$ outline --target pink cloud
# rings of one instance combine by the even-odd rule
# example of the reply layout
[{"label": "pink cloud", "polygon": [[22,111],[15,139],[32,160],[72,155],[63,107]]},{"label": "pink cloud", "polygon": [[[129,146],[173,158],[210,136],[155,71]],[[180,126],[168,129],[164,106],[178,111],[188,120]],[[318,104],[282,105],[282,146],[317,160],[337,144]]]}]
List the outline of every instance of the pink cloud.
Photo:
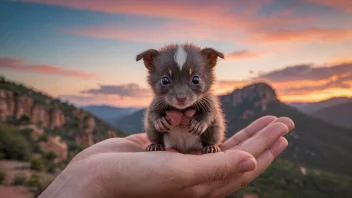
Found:
[{"label": "pink cloud", "polygon": [[[21,0],[24,2],[32,2],[45,4],[62,6],[71,8],[113,13],[141,16],[150,16],[176,20],[181,20],[182,24],[187,23],[192,24],[193,29],[208,27],[208,32],[211,28],[214,32],[223,32],[230,31],[235,38],[234,33],[246,32],[250,30],[254,31],[260,29],[270,27],[277,27],[295,25],[300,25],[302,21],[306,22],[311,19],[305,16],[301,17],[292,16],[289,12],[285,12],[285,17],[279,17],[283,13],[275,13],[271,16],[262,17],[256,15],[260,8],[275,1],[273,0],[259,0],[237,1],[226,1],[221,3],[214,1],[207,1],[203,3],[199,1],[162,1],[158,0],[148,1],[113,1],[105,0],[97,1],[77,0],[73,1],[67,0]],[[136,34],[130,30],[111,28],[115,31],[108,33],[104,30],[111,30],[107,27],[94,27],[85,29],[71,30],[71,32],[84,35],[105,38],[123,38],[131,33]],[[166,33],[179,30],[169,24],[163,27],[164,32],[171,26],[172,29]],[[182,29],[184,26],[175,25]],[[144,30],[138,30],[143,32]],[[154,31],[156,34],[158,31]]]},{"label": "pink cloud", "polygon": [[[200,40],[234,42],[245,44],[256,42],[256,43],[296,41],[317,41],[321,42],[351,39],[351,30],[344,29],[315,28],[311,26],[319,19],[318,15],[309,14],[303,15],[296,15],[292,9],[287,9],[275,11],[271,14],[264,17],[258,15],[259,10],[264,6],[276,2],[272,0],[224,1],[220,3],[216,1],[169,1],[153,0],[148,2],[139,0],[135,1],[130,1],[124,0],[118,1],[102,0],[98,1],[88,0],[20,0],[24,2],[39,3],[73,8],[117,14],[122,14],[140,16],[150,16],[168,19],[172,22],[157,26],[143,27],[117,27],[113,24],[102,26],[79,28],[66,29],[62,32],[94,38],[114,39],[138,42],[163,42],[171,40]],[[339,6],[348,6],[348,0],[337,0]],[[326,4],[332,4],[332,0],[323,0],[322,2]],[[317,0],[309,0],[311,1],[318,2]],[[291,28],[296,26],[296,30]]]},{"label": "pink cloud", "polygon": [[145,97],[141,98],[137,97],[122,97],[115,95],[107,95],[102,94],[98,95],[60,95],[57,97],[64,101],[69,101],[69,102],[79,106],[90,105],[109,105],[123,107],[145,107],[149,105],[152,98],[150,97]]},{"label": "pink cloud", "polygon": [[82,36],[95,38],[114,39],[136,42],[161,42],[173,40],[187,39],[198,40],[225,41],[229,41],[233,40],[233,32],[225,31],[220,31],[211,27],[204,25],[199,25],[192,23],[175,21],[175,22],[165,24],[157,26],[150,27],[146,27],[142,29],[138,27],[126,27],[106,26],[102,26],[85,28],[67,29],[62,31],[65,33],[73,34]]},{"label": "pink cloud", "polygon": [[344,29],[337,29],[317,28],[313,27],[311,28],[299,29],[287,30],[289,29],[284,29],[276,31],[266,32],[257,33],[252,36],[252,39],[272,42],[293,41],[311,41],[328,42],[332,42],[346,40],[351,40],[352,38],[352,30]]},{"label": "pink cloud", "polygon": [[263,56],[270,53],[271,52],[265,51],[251,51],[245,50],[241,50],[239,51],[235,51],[226,55],[226,58],[233,59],[239,59],[250,58],[254,58],[258,57]]},{"label": "pink cloud", "polygon": [[159,17],[173,19],[181,19],[208,24],[210,22],[217,22],[213,24],[220,24],[224,22],[229,23],[236,24],[238,20],[231,15],[230,12],[235,9],[240,9],[243,15],[251,15],[255,13],[264,5],[274,2],[274,0],[259,0],[237,1],[228,1],[220,3],[213,1],[172,1],[152,0],[147,2],[140,0],[133,1],[121,0],[117,1],[103,0],[98,1],[86,0],[77,0],[73,1],[69,0],[19,0],[25,2],[40,3],[44,4],[55,5],[72,8],[112,13],[116,14],[117,13],[130,15],[149,16]]},{"label": "pink cloud", "polygon": [[24,60],[16,58],[12,58],[4,57],[5,58],[0,58],[0,68],[17,71],[21,71],[34,72],[42,74],[55,75],[71,77],[78,78],[87,79],[91,79],[97,77],[97,75],[95,74],[82,71],[66,69],[61,67],[48,65],[32,64],[26,64]]}]

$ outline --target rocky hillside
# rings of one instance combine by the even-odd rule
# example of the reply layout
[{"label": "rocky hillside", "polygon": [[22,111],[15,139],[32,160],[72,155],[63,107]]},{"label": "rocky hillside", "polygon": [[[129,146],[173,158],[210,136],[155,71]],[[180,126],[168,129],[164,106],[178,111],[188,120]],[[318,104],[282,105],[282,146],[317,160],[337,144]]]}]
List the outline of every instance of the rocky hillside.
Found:
[{"label": "rocky hillside", "polygon": [[[93,144],[108,138],[113,137],[126,136],[120,129],[112,127],[90,113],[65,102],[59,100],[14,82],[9,81],[4,78],[0,78],[0,180],[3,180],[6,186],[10,185],[25,185],[34,191],[35,195],[41,192],[50,180],[42,180],[46,178],[54,178],[78,152]],[[19,169],[18,167],[11,167],[5,164],[18,164],[17,161],[28,165]],[[35,177],[35,182],[31,180]]]},{"label": "rocky hillside", "polygon": [[3,122],[18,124],[25,122],[39,126],[41,128],[53,131],[62,131],[66,135],[62,135],[76,140],[76,143],[81,144],[84,146],[90,146],[92,143],[100,141],[109,137],[120,136],[126,135],[120,130],[112,127],[90,113],[81,109],[79,109],[70,104],[51,97],[40,92],[35,91],[24,86],[23,85],[8,81],[1,77],[0,82],[0,120]]}]

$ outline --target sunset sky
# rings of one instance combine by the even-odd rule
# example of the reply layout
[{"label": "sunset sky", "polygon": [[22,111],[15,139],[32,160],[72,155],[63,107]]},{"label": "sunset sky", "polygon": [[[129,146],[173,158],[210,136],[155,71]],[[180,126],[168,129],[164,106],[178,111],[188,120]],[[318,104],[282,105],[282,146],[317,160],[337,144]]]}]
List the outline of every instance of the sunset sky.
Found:
[{"label": "sunset sky", "polygon": [[275,88],[280,99],[285,102],[317,101],[336,96],[352,96],[352,0],[240,0],[206,1],[202,0],[190,1],[183,0],[171,1],[154,0],[150,1],[103,0],[19,0],[17,1],[0,1],[0,74],[8,78],[78,105],[97,104],[106,104],[124,107],[136,106],[140,107],[148,105],[151,96],[146,81],[146,69],[142,62],[136,62],[135,58],[138,53],[150,48],[159,48],[166,44],[174,43],[192,42],[203,47],[212,47],[225,54],[225,60],[219,60],[216,70],[217,79],[216,92],[222,94],[254,82],[267,82]]}]

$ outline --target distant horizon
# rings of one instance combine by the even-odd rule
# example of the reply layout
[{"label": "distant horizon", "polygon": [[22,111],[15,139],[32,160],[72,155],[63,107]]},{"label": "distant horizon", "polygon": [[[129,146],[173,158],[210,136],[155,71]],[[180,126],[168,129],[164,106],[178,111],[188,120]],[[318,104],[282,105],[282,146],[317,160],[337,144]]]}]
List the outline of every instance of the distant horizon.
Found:
[{"label": "distant horizon", "polygon": [[52,0],[6,0],[0,2],[0,74],[33,87],[54,97],[61,98],[77,105],[96,104],[104,104],[122,107],[135,106],[147,106],[151,98],[151,93],[146,81],[147,72],[142,61],[136,62],[135,58],[138,53],[151,48],[158,49],[166,44],[191,42],[202,47],[211,47],[225,54],[225,59],[220,59],[215,69],[217,81],[215,88],[215,94],[224,94],[254,82],[263,81],[269,84],[275,89],[279,99],[285,103],[319,101],[333,97],[352,97],[352,13],[352,6],[346,1],[323,0],[281,1],[266,0],[254,1],[228,1],[216,2],[207,0],[185,1],[163,1],[157,0],[147,1],[111,1],[107,0],[93,1],[88,4],[83,0],[70,1]]},{"label": "distant horizon", "polygon": [[[58,98],[42,91],[33,87],[31,87],[27,85],[22,82],[11,79],[10,79],[7,77],[3,76],[7,81],[19,84],[22,84],[28,88],[34,90],[32,91],[40,92],[48,96],[53,98],[58,99],[63,102],[68,102],[73,105],[79,108],[83,108],[89,106],[102,106],[127,109],[129,108],[138,109],[143,109],[147,107],[149,105],[148,104],[144,106],[117,106],[119,105],[100,103],[102,104],[96,103],[80,105],[72,103],[69,101],[63,100],[62,98]],[[307,102],[297,101],[288,102],[282,101],[278,98],[281,102],[288,104],[300,104],[298,103],[305,104],[314,103],[328,100],[336,98],[351,98],[352,100],[352,97],[344,96],[334,96],[325,99],[314,101]],[[223,94],[217,94],[217,96],[220,96],[232,93],[234,91],[237,89],[242,89],[242,88],[256,83],[249,83],[251,84],[247,84],[242,87],[235,88],[231,91]],[[276,92],[275,87],[274,90]],[[0,77],[2,77],[1,74]],[[269,86],[271,86],[270,83]]]}]

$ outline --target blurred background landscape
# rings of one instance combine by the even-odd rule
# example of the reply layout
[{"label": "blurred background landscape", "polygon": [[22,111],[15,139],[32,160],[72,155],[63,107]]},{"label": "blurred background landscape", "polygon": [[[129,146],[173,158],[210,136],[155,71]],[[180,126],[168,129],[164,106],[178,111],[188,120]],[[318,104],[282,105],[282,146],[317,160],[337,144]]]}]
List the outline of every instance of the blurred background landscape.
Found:
[{"label": "blurred background landscape", "polygon": [[142,117],[152,97],[146,82],[146,70],[143,64],[135,61],[135,56],[142,51],[176,42],[192,42],[203,47],[212,47],[225,54],[225,60],[219,60],[216,70],[217,79],[214,91],[220,98],[228,125],[227,137],[231,136],[258,118],[265,115],[288,116],[295,122],[296,127],[287,137],[289,146],[263,175],[241,190],[228,197],[248,198],[271,197],[322,197],[347,198],[352,196],[352,2],[348,0],[305,0],[213,1],[120,1],[16,0],[0,1],[0,194],[5,197],[37,197],[78,152],[104,139],[143,132]]}]

